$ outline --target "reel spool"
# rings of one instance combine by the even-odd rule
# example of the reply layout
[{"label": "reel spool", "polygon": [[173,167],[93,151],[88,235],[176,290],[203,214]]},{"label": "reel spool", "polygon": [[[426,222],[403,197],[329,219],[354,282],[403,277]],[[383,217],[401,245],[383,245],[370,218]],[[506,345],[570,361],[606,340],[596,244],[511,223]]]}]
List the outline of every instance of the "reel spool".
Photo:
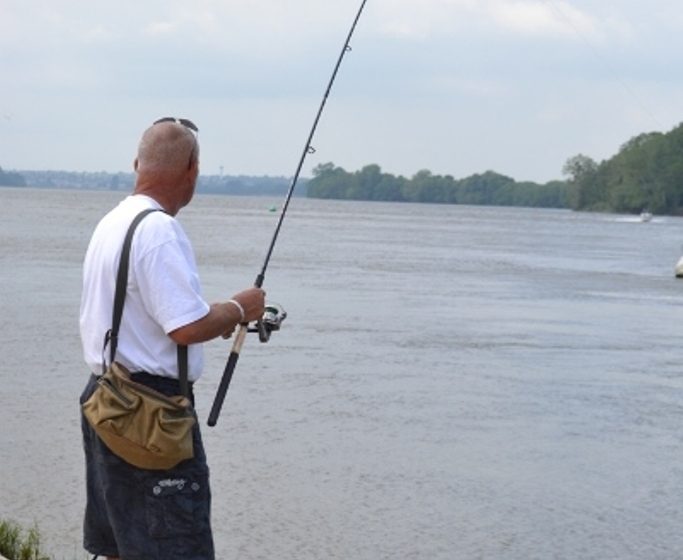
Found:
[{"label": "reel spool", "polygon": [[260,342],[265,343],[269,341],[272,332],[280,330],[282,322],[284,321],[287,316],[287,312],[278,304],[267,304],[265,307],[264,313],[261,319],[257,321],[254,327],[248,328],[248,332],[258,332]]}]

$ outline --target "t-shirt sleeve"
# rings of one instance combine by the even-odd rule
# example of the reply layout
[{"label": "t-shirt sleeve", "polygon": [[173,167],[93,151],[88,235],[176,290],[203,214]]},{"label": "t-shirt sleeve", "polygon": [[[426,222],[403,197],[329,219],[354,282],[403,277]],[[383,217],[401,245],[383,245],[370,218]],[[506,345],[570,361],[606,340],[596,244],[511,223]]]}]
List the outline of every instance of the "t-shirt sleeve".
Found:
[{"label": "t-shirt sleeve", "polygon": [[184,251],[180,240],[173,237],[145,253],[138,264],[137,281],[146,310],[163,329],[167,333],[200,319],[209,313],[209,306],[201,296],[199,279],[193,259],[188,253],[188,247]]}]

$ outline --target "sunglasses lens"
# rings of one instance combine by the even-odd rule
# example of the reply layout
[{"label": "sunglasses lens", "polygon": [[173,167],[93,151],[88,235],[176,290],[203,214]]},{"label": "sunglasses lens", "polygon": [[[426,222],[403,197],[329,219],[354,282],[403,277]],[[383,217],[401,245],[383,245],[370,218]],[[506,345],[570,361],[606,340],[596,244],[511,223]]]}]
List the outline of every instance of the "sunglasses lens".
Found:
[{"label": "sunglasses lens", "polygon": [[187,127],[195,132],[198,132],[198,128],[193,122],[188,119],[184,119],[183,118],[179,119],[180,123]]},{"label": "sunglasses lens", "polygon": [[163,117],[153,122],[153,126],[154,125],[165,122],[175,122],[181,124],[196,133],[198,133],[199,129],[193,122],[188,119],[171,117]]}]

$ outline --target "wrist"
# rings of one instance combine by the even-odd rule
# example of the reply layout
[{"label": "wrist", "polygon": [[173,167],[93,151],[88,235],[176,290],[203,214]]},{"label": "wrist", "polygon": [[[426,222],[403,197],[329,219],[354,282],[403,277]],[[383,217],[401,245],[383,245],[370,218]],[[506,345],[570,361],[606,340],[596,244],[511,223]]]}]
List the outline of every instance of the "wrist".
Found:
[{"label": "wrist", "polygon": [[231,299],[226,302],[231,305],[238,311],[240,317],[239,322],[242,323],[245,321],[245,312],[243,307],[238,301],[234,299]]}]

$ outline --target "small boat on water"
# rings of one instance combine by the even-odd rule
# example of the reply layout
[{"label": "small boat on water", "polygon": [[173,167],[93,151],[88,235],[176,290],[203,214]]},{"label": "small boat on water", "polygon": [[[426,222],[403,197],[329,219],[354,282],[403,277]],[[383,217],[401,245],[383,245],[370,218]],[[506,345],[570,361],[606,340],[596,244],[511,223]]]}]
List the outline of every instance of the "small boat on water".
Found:
[{"label": "small boat on water", "polygon": [[640,221],[643,222],[647,222],[651,221],[653,217],[652,213],[646,210],[643,210],[640,215]]},{"label": "small boat on water", "polygon": [[681,257],[677,263],[675,267],[675,274],[676,278],[683,278],[683,257]]}]

